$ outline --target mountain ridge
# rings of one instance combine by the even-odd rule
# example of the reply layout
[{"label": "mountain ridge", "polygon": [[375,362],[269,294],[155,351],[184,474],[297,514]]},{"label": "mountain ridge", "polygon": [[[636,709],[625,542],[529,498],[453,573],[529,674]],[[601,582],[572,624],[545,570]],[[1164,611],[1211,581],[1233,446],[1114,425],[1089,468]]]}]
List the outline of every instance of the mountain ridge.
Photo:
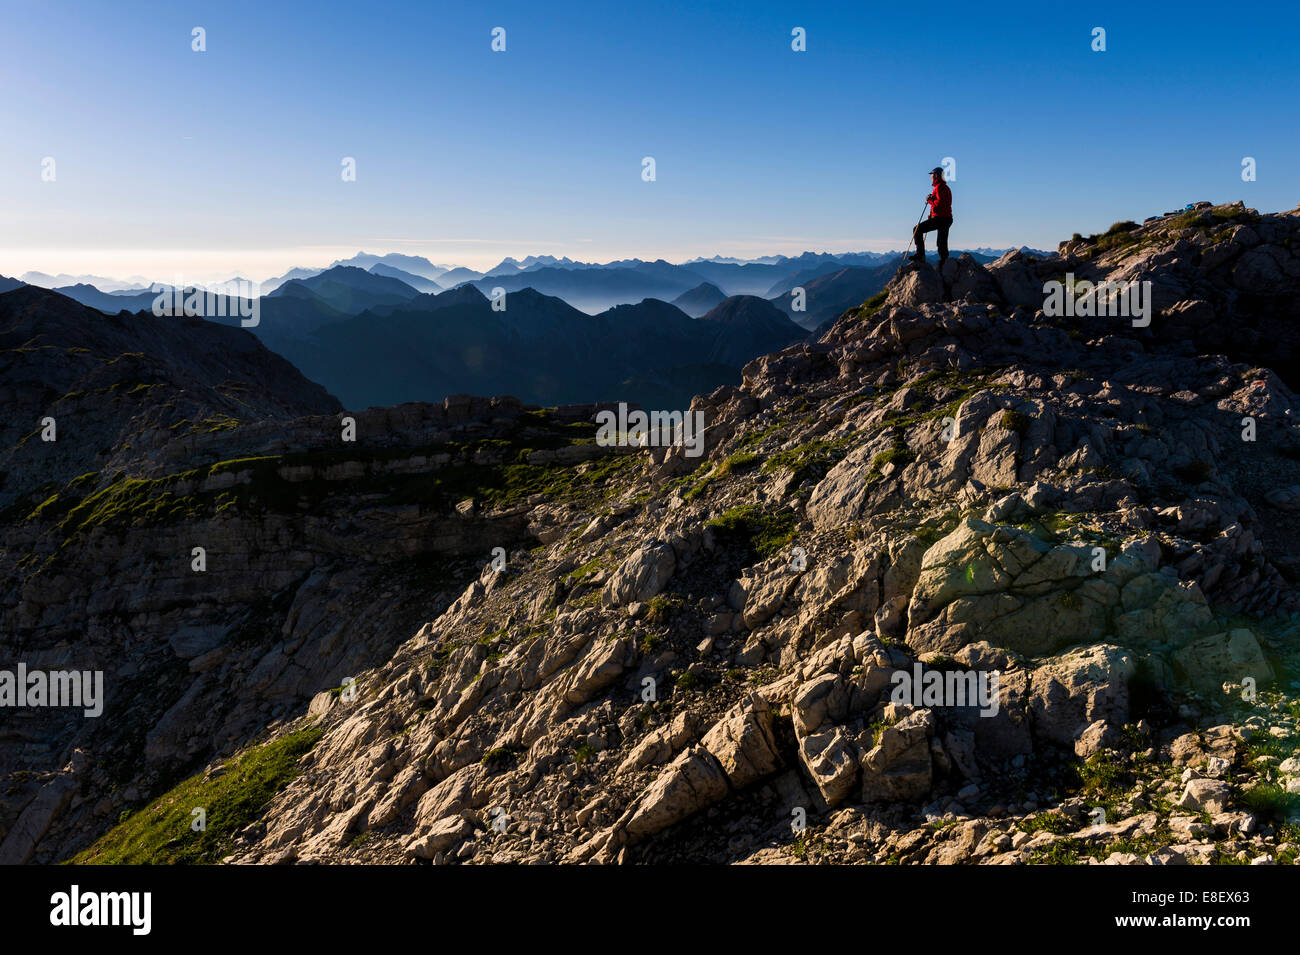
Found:
[{"label": "mountain ridge", "polygon": [[[120,484],[101,472],[31,496],[5,523],[6,633],[19,634],[26,655],[53,663],[71,634],[114,666],[111,687],[112,722],[52,722],[1,746],[0,859],[122,861],[473,863],[1210,863],[1294,860],[1296,765],[1269,753],[1294,751],[1300,564],[1300,452],[1294,370],[1256,361],[1295,355],[1300,211],[1262,215],[1238,203],[1068,241],[1046,259],[1010,252],[986,266],[972,256],[900,268],[880,294],[840,315],[823,334],[748,361],[738,381],[695,396],[689,409],[705,419],[700,457],[687,446],[604,446],[595,437],[599,405],[537,410],[500,396],[359,412],[357,445],[341,444],[336,413],[194,435],[204,470],[159,474],[95,523],[87,498]],[[161,809],[180,778],[219,799],[210,782],[278,744],[304,740],[300,769],[270,800],[199,842]],[[1069,273],[1095,281],[1152,282],[1152,322],[1047,314],[1046,286]],[[928,673],[999,674],[995,713],[949,700],[898,699],[897,676]],[[69,582],[107,575],[150,580],[145,613],[119,620],[112,588],[98,607]],[[197,589],[183,566],[196,536],[223,562]],[[720,315],[770,314],[770,301],[738,298]],[[191,515],[174,519],[156,503],[189,491]],[[653,322],[673,307],[662,301],[621,315]],[[115,784],[113,766],[137,767],[130,789]]]}]

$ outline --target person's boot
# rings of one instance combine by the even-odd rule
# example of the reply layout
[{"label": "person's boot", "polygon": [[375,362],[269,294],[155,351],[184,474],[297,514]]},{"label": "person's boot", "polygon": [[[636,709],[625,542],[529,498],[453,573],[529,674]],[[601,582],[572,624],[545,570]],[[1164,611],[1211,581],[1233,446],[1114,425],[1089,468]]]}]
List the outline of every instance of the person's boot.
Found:
[{"label": "person's boot", "polygon": [[918,252],[909,257],[909,261],[920,263],[925,262],[925,256],[924,252]]}]

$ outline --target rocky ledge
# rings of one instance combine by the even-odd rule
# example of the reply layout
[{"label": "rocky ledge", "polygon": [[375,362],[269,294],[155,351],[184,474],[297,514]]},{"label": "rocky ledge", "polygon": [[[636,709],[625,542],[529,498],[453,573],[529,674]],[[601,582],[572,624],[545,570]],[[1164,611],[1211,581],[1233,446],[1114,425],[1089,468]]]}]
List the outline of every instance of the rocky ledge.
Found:
[{"label": "rocky ledge", "polygon": [[[322,682],[247,744],[209,760],[201,773],[110,827],[82,816],[81,828],[51,827],[55,855],[87,846],[81,859],[121,860],[143,845],[151,861],[474,863],[504,862],[1291,863],[1300,845],[1300,602],[1297,591],[1300,446],[1289,362],[1300,217],[1210,206],[1063,244],[1059,255],[1037,261],[1013,252],[986,268],[968,258],[902,270],[884,294],[842,316],[820,339],[750,362],[742,384],[694,399],[708,426],[702,459],[675,447],[637,449],[561,494],[545,487],[521,505],[529,540],[476,536],[478,572],[340,687]],[[1153,282],[1151,323],[1047,314],[1043,286],[1067,276]],[[232,799],[233,783],[285,751],[295,756],[256,808],[202,837],[188,835],[180,809]],[[74,768],[48,775],[29,806],[76,803],[99,794]],[[460,484],[456,513],[492,513],[492,494]]]}]

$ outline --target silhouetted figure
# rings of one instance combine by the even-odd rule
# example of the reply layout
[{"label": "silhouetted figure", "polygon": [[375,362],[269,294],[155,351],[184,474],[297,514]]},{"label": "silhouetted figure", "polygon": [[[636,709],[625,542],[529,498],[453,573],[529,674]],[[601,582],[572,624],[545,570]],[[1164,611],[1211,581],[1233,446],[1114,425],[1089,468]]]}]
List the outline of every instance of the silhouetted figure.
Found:
[{"label": "silhouetted figure", "polygon": [[930,216],[926,221],[917,225],[914,231],[914,238],[917,250],[911,259],[917,262],[923,262],[925,258],[924,234],[933,231],[937,233],[936,239],[940,268],[948,256],[948,233],[953,221],[951,191],[944,180],[942,167],[935,167],[931,172],[932,190],[925,200],[930,207]]}]

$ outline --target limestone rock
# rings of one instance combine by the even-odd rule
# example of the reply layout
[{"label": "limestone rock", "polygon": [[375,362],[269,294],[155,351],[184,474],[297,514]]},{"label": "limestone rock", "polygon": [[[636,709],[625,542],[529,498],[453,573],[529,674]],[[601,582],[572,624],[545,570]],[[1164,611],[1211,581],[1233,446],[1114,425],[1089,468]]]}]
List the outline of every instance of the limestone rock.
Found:
[{"label": "limestone rock", "polygon": [[1273,672],[1263,653],[1255,636],[1250,630],[1239,628],[1229,632],[1210,635],[1190,643],[1175,652],[1174,659],[1191,684],[1204,691],[1216,691],[1224,682],[1239,683],[1246,678],[1251,678],[1261,685],[1273,682]]},{"label": "limestone rock", "polygon": [[663,541],[651,541],[634,551],[617,569],[605,587],[605,601],[611,605],[623,605],[634,601],[645,602],[662,592],[676,568],[676,557],[671,546]]}]

